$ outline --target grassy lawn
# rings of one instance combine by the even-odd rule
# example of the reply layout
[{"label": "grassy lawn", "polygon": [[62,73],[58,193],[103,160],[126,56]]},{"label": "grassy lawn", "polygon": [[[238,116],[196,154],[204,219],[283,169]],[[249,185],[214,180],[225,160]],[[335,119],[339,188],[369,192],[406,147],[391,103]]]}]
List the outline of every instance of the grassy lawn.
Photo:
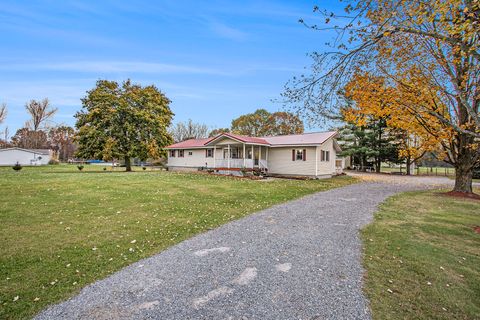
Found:
[{"label": "grassy lawn", "polygon": [[472,227],[480,225],[480,201],[462,200],[444,197],[431,191],[428,192],[405,193],[394,196],[381,205],[373,223],[366,227],[362,232],[364,244],[364,265],[367,271],[365,289],[370,301],[374,319],[479,319],[480,311],[480,234],[474,233]]},{"label": "grassy lawn", "polygon": [[307,181],[289,180],[255,181],[200,174],[186,174],[136,169],[134,173],[123,173],[119,169],[102,171],[104,167],[89,165],[81,172],[74,166],[65,165],[33,168],[25,168],[18,173],[9,168],[0,168],[0,319],[27,318],[38,312],[49,304],[60,301],[77,293],[83,286],[108,275],[133,262],[161,251],[168,247],[192,236],[267,207],[311,193],[349,184],[354,182],[353,178],[341,177],[332,179]]}]

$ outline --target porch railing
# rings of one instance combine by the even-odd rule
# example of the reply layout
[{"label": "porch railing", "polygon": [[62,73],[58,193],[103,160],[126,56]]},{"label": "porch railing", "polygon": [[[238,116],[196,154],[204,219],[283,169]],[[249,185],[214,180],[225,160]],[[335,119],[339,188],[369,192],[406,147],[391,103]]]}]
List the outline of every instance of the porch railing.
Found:
[{"label": "porch railing", "polygon": [[265,160],[261,160],[245,159],[245,163],[243,159],[230,159],[230,165],[228,159],[222,159],[224,158],[221,159],[215,159],[215,166],[218,168],[227,168],[228,166],[231,168],[244,168],[242,167],[248,168],[257,167],[263,168],[267,168],[267,161]]}]

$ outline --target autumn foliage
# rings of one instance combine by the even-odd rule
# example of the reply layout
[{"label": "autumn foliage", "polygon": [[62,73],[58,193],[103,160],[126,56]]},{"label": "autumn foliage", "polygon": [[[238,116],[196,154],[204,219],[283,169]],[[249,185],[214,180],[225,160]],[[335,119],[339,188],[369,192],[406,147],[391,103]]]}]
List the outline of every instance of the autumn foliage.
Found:
[{"label": "autumn foliage", "polygon": [[367,117],[387,117],[391,127],[405,130],[406,137],[413,138],[415,147],[411,148],[411,143],[405,144],[404,153],[417,154],[417,150],[435,148],[438,144],[444,152],[446,161],[455,167],[456,175],[454,191],[471,193],[473,170],[480,162],[480,1],[460,0],[347,0],[343,13],[331,12],[315,7],[314,11],[325,19],[324,25],[315,24],[311,25],[302,20],[300,22],[317,31],[335,30],[330,50],[312,53],[314,63],[311,73],[297,77],[287,84],[284,96],[288,104],[293,104],[298,112],[307,114],[312,118],[326,118],[338,115],[337,93],[347,87],[348,94],[356,103],[354,109],[349,112],[348,117],[360,123]]}]

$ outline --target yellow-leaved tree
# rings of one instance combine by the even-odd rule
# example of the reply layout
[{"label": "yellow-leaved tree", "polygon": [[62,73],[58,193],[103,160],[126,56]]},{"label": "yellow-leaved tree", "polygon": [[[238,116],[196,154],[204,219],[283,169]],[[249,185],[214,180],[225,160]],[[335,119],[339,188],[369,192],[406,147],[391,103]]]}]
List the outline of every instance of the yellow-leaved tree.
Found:
[{"label": "yellow-leaved tree", "polygon": [[407,172],[409,176],[411,164],[421,158],[426,152],[433,151],[439,152],[442,158],[448,160],[442,150],[442,143],[447,144],[451,143],[453,136],[452,131],[443,125],[441,121],[422,109],[429,100],[430,95],[422,96],[422,89],[412,95],[409,90],[405,92],[403,86],[389,85],[384,77],[371,75],[367,72],[356,72],[345,88],[345,97],[353,102],[348,108],[342,109],[343,116],[346,121],[362,126],[369,118],[386,120],[387,127],[391,129],[391,134],[397,136],[399,148],[399,158],[406,160]]},{"label": "yellow-leaved tree", "polygon": [[330,49],[313,53],[314,64],[311,73],[296,77],[287,84],[283,94],[286,104],[313,120],[319,120],[338,115],[340,109],[336,94],[350,82],[355,82],[355,75],[372,75],[382,77],[390,91],[392,107],[398,108],[391,122],[398,121],[397,126],[415,132],[427,144],[438,142],[445,153],[447,161],[455,167],[456,174],[454,192],[472,193],[473,168],[480,163],[480,0],[354,0],[347,1],[343,12],[331,12],[315,7],[315,11],[325,19],[323,25],[316,22],[313,26],[302,20],[303,25],[322,32],[334,31]]}]

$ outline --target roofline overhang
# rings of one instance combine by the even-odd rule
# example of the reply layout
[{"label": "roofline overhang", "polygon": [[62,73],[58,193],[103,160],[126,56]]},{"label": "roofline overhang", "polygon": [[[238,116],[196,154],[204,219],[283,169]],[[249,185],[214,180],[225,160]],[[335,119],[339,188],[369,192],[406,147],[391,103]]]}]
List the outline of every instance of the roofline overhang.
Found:
[{"label": "roofline overhang", "polygon": [[[163,148],[167,150],[188,149],[209,149],[222,146],[227,146],[227,144],[223,145],[212,144],[214,145],[209,145],[193,147],[165,147]],[[251,145],[262,146],[271,147],[271,145],[267,144],[262,144],[246,142],[239,142],[240,144]]]},{"label": "roofline overhang", "polygon": [[231,135],[227,133],[222,133],[217,136],[213,138],[205,143],[205,146],[208,146],[222,138],[226,138],[237,141],[238,142],[243,144],[254,145],[266,146],[270,146],[270,144],[266,143],[250,142],[244,141]]},{"label": "roofline overhang", "polygon": [[167,146],[169,147],[164,147],[164,149],[169,150],[186,149],[206,149],[210,148],[205,146],[189,147],[175,147]]},{"label": "roofline overhang", "polygon": [[10,147],[8,148],[0,148],[0,151],[16,150],[20,150],[26,152],[37,154],[49,155],[50,153],[50,149],[44,149],[47,151],[43,152],[39,152],[35,150],[23,148],[17,147]]}]

